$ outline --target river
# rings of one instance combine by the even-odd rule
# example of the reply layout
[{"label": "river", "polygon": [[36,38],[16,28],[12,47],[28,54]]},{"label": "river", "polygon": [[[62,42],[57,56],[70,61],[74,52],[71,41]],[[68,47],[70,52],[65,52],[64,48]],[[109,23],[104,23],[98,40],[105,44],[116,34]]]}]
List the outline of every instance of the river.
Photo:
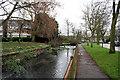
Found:
[{"label": "river", "polygon": [[[26,65],[27,65],[25,69],[25,71],[15,74],[5,74],[4,73],[3,78],[64,78],[65,73],[70,60],[70,56],[72,56],[75,46],[64,46],[69,49],[63,50],[59,50],[54,52],[54,50],[52,53],[46,52],[41,54],[36,58],[30,60]],[[63,47],[62,45],[61,47]]]}]

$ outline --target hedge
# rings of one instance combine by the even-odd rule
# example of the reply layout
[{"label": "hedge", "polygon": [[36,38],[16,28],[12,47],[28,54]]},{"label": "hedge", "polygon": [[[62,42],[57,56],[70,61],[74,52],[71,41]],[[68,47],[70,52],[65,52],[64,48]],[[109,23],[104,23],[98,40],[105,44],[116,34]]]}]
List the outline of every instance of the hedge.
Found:
[{"label": "hedge", "polygon": [[[12,39],[8,38],[10,37],[5,38],[7,37],[2,37],[2,42],[6,42],[13,41],[14,42],[19,41],[19,37],[12,37]],[[25,42],[31,42],[32,39],[29,37],[22,37],[21,36],[20,41]]]}]

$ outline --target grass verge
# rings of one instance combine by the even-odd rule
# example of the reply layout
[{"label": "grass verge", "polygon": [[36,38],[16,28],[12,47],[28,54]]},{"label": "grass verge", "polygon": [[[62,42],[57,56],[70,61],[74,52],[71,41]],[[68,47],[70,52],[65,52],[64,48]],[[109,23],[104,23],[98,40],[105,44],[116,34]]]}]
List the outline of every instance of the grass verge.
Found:
[{"label": "grass verge", "polygon": [[14,42],[2,42],[2,49],[3,47],[2,51],[2,55],[12,54],[17,53],[19,53],[19,51],[23,51],[21,52],[28,51],[34,49],[38,49],[47,47],[48,45],[43,44],[45,43],[40,43],[26,42],[20,42],[22,43]]},{"label": "grass verge", "polygon": [[118,63],[119,60],[118,55],[120,54],[119,50],[118,52],[117,50],[115,54],[109,54],[109,49],[105,48],[102,47],[96,44],[92,45],[95,47],[91,48],[90,46],[84,45],[83,46],[86,50],[88,53],[89,54],[90,54],[95,61],[104,73],[106,74],[113,79],[119,79],[120,78],[119,73],[120,65]]}]

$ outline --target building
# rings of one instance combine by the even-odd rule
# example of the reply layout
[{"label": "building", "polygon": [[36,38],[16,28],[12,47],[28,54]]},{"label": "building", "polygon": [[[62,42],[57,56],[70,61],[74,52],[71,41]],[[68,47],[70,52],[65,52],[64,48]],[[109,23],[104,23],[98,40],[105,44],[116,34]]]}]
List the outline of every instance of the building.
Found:
[{"label": "building", "polygon": [[[48,15],[49,14],[41,13],[39,15],[38,13],[35,17],[35,18],[34,22],[33,22],[29,20],[23,20],[25,21],[21,20],[9,20],[7,26],[7,37],[11,37],[9,36],[15,37],[19,37],[20,34],[20,37],[31,37],[36,39],[37,40],[41,38],[42,40],[42,38],[46,38],[50,40],[56,39],[58,36],[58,24],[56,20]],[[3,37],[3,29],[1,24],[0,29],[0,36]],[[1,20],[0,20],[1,23],[3,21]]]},{"label": "building", "polygon": [[[7,32],[7,37],[11,37],[9,36],[15,37],[19,37],[19,33],[21,37],[31,37],[31,29],[30,20],[24,20],[26,21],[20,20],[10,20],[9,19],[8,23],[7,27],[8,25]],[[3,28],[1,24],[0,26],[0,37],[3,37]],[[0,20],[0,23],[2,23],[3,20]],[[20,30],[20,28],[21,29],[21,33]],[[21,28],[21,27],[22,27],[23,28]]]}]

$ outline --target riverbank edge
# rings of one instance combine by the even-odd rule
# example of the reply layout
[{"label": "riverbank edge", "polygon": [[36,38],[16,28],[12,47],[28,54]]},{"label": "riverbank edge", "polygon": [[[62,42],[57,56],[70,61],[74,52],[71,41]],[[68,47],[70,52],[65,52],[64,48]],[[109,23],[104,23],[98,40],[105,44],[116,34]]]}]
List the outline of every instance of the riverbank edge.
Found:
[{"label": "riverbank edge", "polygon": [[[73,54],[73,57],[72,55],[68,65],[64,76],[64,80],[71,79],[75,79],[76,78],[76,74],[77,66],[76,67],[78,58],[77,55],[78,57],[78,44],[77,44]],[[75,70],[71,73],[70,72],[71,69]],[[72,63],[71,64],[71,62],[72,62]],[[70,68],[70,69],[69,70],[69,68]],[[71,75],[72,75],[72,76],[71,77]]]}]

